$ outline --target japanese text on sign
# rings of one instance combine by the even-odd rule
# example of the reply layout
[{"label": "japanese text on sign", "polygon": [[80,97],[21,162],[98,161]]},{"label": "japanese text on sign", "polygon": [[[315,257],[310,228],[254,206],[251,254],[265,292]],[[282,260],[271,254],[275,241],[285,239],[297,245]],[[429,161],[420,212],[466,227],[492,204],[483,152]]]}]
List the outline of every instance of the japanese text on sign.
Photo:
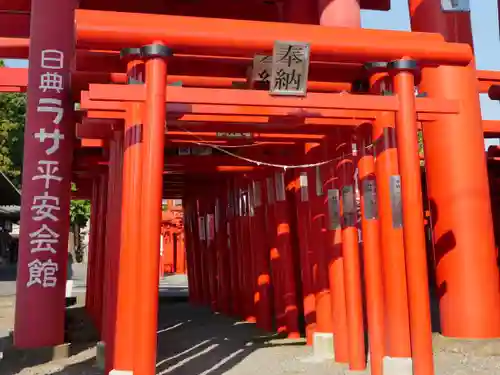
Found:
[{"label": "japanese text on sign", "polygon": [[390,178],[390,195],[392,214],[393,228],[403,228],[402,206],[401,185],[401,177],[398,175],[391,175]]},{"label": "japanese text on sign", "polygon": [[376,183],[375,179],[371,178],[365,178],[362,183],[362,188],[364,208],[364,215],[365,219],[370,220],[377,219],[378,215],[378,210],[376,196]]},{"label": "japanese text on sign", "polygon": [[470,0],[441,0],[441,7],[444,12],[470,12]]},{"label": "japanese text on sign", "polygon": [[65,138],[59,127],[64,117],[63,103],[60,97],[65,87],[64,77],[62,73],[64,66],[64,53],[58,50],[48,49],[41,52],[41,61],[40,65],[42,72],[39,78],[38,88],[42,94],[37,104],[37,113],[50,114],[49,121],[40,124],[39,130],[32,134],[34,139],[43,145],[46,158],[37,161],[36,172],[30,180],[38,184],[40,190],[32,198],[30,209],[32,214],[31,220],[37,224],[37,229],[29,234],[30,254],[37,255],[47,254],[49,258],[40,259],[36,258],[28,262],[29,279],[26,286],[31,287],[38,285],[44,288],[54,288],[57,284],[57,274],[60,265],[50,257],[57,254],[57,248],[61,234],[56,231],[52,225],[59,220],[58,216],[61,210],[59,197],[51,193],[51,188],[63,181],[60,171],[59,161],[50,159],[60,148]]},{"label": "japanese text on sign", "polygon": [[206,239],[206,230],[205,221],[205,217],[202,216],[198,218],[198,224],[199,238],[201,241],[205,241]]},{"label": "japanese text on sign", "polygon": [[272,64],[272,70],[270,86],[270,94],[275,95],[286,95],[305,96],[307,91],[307,86],[309,63],[310,48],[308,43],[284,42],[277,41],[274,45]]},{"label": "japanese text on sign", "polygon": [[355,201],[354,188],[351,184],[342,188],[342,205],[344,226],[347,227],[354,226],[356,223],[356,208]]},{"label": "japanese text on sign", "polygon": [[340,194],[338,189],[329,189],[327,195],[328,193],[328,204],[329,220],[329,230],[335,230],[340,228]]},{"label": "japanese text on sign", "polygon": [[216,135],[217,138],[239,139],[249,139],[253,137],[253,134],[249,132],[244,133],[228,132],[217,132]]},{"label": "japanese text on sign", "polygon": [[265,55],[261,54],[256,54],[253,59],[252,74],[251,80],[254,82],[269,82],[271,77],[272,65],[273,59],[272,61],[272,56]]}]

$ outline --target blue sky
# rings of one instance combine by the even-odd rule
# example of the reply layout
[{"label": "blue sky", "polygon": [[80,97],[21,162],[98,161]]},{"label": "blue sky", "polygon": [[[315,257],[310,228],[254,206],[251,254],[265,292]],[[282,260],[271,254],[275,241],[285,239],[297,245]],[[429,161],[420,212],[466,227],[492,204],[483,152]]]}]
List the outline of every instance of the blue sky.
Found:
[{"label": "blue sky", "polygon": [[[500,50],[497,0],[471,0],[471,9],[472,25],[478,69],[487,70],[500,70]],[[389,12],[364,11],[362,17],[363,27],[377,29],[410,30],[407,1],[403,0],[391,0],[393,9]],[[484,93],[481,98],[482,111],[484,119],[500,119],[500,105],[496,102],[491,101]]]},{"label": "blue sky", "polygon": [[[486,70],[500,70],[500,48],[498,19],[497,0],[471,0],[473,33],[478,68]],[[407,1],[403,0],[392,0],[392,10],[387,12],[363,11],[362,17],[363,27],[377,29],[410,30]],[[483,94],[481,98],[482,111],[484,119],[496,119],[500,120],[500,104],[490,100]],[[28,62],[20,60],[6,60],[7,66],[18,67],[26,67]]]}]

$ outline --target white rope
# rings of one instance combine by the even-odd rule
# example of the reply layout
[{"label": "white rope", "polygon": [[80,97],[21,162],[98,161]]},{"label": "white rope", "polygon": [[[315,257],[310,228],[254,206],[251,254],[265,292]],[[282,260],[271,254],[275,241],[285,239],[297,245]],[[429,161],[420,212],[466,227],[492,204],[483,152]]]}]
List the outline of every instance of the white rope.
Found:
[{"label": "white rope", "polygon": [[[338,160],[341,160],[349,156],[354,156],[354,153],[343,154],[342,156],[327,160],[315,163],[295,165],[287,165],[270,163],[256,160],[241,156],[224,149],[223,147],[232,147],[236,148],[241,147],[248,147],[260,144],[255,144],[228,146],[221,146],[214,144],[208,142],[199,137],[194,133],[180,126],[177,127],[195,138],[201,142],[191,142],[201,146],[207,146],[220,151],[228,155],[247,162],[254,164],[258,166],[265,166],[284,169],[284,170],[291,169],[298,169],[313,168],[325,165]],[[371,144],[365,148],[368,149],[374,146]]]},{"label": "white rope", "polygon": [[[220,148],[225,148],[223,149],[230,148],[246,148],[251,147],[264,146],[270,144],[267,142],[258,142],[260,143],[255,142],[255,143],[246,144],[238,145],[219,145]],[[214,145],[209,142],[201,139],[200,138],[200,142],[192,142],[199,145],[200,144],[206,144],[207,146]],[[202,142],[204,143],[199,143]]]}]

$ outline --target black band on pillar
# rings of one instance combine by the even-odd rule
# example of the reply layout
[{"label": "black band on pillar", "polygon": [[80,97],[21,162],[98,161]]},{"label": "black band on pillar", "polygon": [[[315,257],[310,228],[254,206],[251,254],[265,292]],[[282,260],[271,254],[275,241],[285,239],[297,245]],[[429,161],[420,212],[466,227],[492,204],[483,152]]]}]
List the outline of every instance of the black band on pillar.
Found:
[{"label": "black band on pillar", "polygon": [[388,69],[391,70],[403,70],[412,71],[417,70],[418,66],[417,62],[416,60],[406,59],[399,59],[401,60],[396,60],[389,63],[388,65]]},{"label": "black band on pillar", "polygon": [[120,58],[123,59],[135,59],[140,57],[141,55],[141,49],[139,48],[123,48],[120,52]]},{"label": "black band on pillar", "polygon": [[366,79],[361,79],[355,80],[352,84],[352,92],[357,93],[365,93],[369,92],[370,86],[369,80],[365,78]]},{"label": "black band on pillar", "polygon": [[141,53],[141,57],[146,58],[150,58],[161,57],[166,58],[172,56],[172,50],[168,47],[164,45],[160,44],[153,44],[144,46],[140,49]]},{"label": "black band on pillar", "polygon": [[369,62],[364,64],[364,69],[370,72],[371,73],[375,72],[379,72],[386,71],[388,67],[388,63],[386,62]]}]

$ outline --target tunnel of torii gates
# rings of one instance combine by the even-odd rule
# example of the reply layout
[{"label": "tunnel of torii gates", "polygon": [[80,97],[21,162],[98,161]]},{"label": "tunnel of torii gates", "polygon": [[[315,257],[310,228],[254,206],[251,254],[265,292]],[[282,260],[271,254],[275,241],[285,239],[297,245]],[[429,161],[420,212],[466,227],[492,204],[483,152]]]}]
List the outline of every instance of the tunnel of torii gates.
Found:
[{"label": "tunnel of torii gates", "polygon": [[167,274],[185,274],[186,272],[185,240],[184,236],[183,215],[182,207],[174,206],[174,200],[166,200],[166,208],[162,214],[161,234],[160,257],[160,277],[161,277]]},{"label": "tunnel of torii gates", "polygon": [[[29,70],[5,68],[0,71],[1,91],[24,91],[28,93],[23,173],[21,230],[14,341],[20,349],[58,345],[64,342],[65,287],[70,198],[90,198],[92,203],[91,232],[86,308],[105,344],[106,373],[148,375],[155,374],[162,198],[183,200],[190,303],[254,323],[261,329],[294,338],[305,334],[308,344],[334,343],[332,360],[348,364],[352,371],[367,367],[366,344],[372,374],[396,373],[433,374],[430,295],[439,301],[441,333],[448,338],[500,338],[500,290],[491,202],[500,196],[498,149],[484,150],[484,136],[499,137],[500,123],[481,120],[479,92],[500,99],[500,73],[475,69],[469,12],[443,12],[440,0],[409,0],[412,32],[364,30],[360,26],[360,8],[388,10],[388,2],[338,0],[267,2],[185,2],[66,0],[0,1],[0,58],[29,58]],[[256,53],[271,54],[276,41],[305,42],[311,50],[306,96],[271,96],[267,85],[252,80],[248,72]],[[418,130],[423,129],[424,156],[419,153]],[[70,181],[77,183],[78,191],[70,194]]]}]

